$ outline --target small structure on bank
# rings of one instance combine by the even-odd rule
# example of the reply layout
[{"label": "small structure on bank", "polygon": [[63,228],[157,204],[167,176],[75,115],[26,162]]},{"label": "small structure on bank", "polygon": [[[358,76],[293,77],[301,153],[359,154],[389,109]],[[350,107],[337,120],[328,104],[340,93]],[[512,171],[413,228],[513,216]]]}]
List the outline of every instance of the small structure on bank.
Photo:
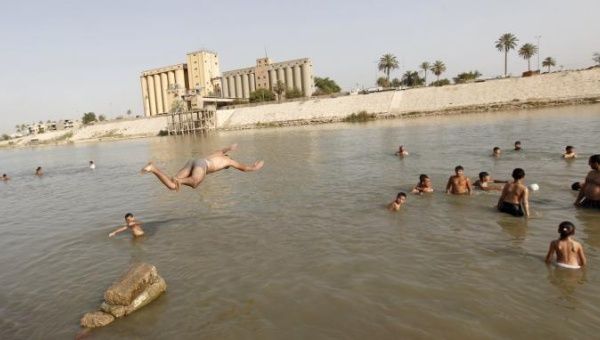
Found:
[{"label": "small structure on bank", "polygon": [[159,275],[155,266],[145,263],[139,263],[134,265],[116,282],[104,293],[104,300],[100,306],[100,310],[87,313],[81,318],[80,323],[82,327],[89,328],[102,327],[112,322],[116,319],[130,314],[146,305],[154,300],[166,291],[166,283],[163,278]]}]

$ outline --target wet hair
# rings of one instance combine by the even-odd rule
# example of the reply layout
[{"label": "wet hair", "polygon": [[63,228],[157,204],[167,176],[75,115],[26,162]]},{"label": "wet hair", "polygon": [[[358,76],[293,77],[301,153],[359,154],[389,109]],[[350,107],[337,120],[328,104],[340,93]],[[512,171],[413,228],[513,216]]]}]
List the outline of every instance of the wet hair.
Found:
[{"label": "wet hair", "polygon": [[419,181],[422,182],[426,179],[430,177],[429,176],[425,174],[421,174],[419,177]]},{"label": "wet hair", "polygon": [[581,188],[581,183],[579,182],[575,182],[571,185],[571,189],[575,191],[579,191]]},{"label": "wet hair", "polygon": [[455,172],[458,172],[459,170],[463,170],[464,172],[464,168],[460,165],[459,165],[455,167]]},{"label": "wet hair", "polygon": [[563,240],[569,237],[570,236],[574,235],[575,231],[575,227],[574,224],[568,221],[563,221],[565,222],[560,223],[558,228],[558,232],[560,235],[560,239]]},{"label": "wet hair", "polygon": [[519,141],[515,141],[514,145],[515,143],[515,145],[519,145],[522,143]]},{"label": "wet hair", "polygon": [[493,148],[494,153],[495,152],[500,150],[500,148],[496,146],[496,147]]},{"label": "wet hair", "polygon": [[589,163],[600,163],[600,154],[597,154],[590,156],[589,161]]},{"label": "wet hair", "polygon": [[93,161],[89,161],[89,164],[93,164],[95,162]]},{"label": "wet hair", "polygon": [[40,167],[39,165],[36,169],[36,171],[38,171],[42,169],[41,165]]},{"label": "wet hair", "polygon": [[128,213],[125,215],[125,219],[127,219],[129,217],[133,217],[133,214],[132,213]]},{"label": "wet hair", "polygon": [[483,180],[486,176],[489,176],[489,173],[488,173],[484,171],[485,172],[480,172],[479,174],[479,178],[482,182]]},{"label": "wet hair", "polygon": [[574,149],[574,147],[570,145],[567,145],[565,149],[567,151]]},{"label": "wet hair", "polygon": [[401,197],[407,198],[406,197],[408,196],[403,192],[399,192],[397,195],[396,199],[397,199]]},{"label": "wet hair", "polygon": [[521,168],[515,168],[512,173],[512,175],[513,179],[517,180],[521,179],[525,177],[525,171]]}]

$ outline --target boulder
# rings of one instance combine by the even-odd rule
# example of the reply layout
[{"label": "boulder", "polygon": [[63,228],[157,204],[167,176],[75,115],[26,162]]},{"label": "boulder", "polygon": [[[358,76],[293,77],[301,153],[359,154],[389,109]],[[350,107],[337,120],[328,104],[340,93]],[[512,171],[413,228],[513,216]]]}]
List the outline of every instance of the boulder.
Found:
[{"label": "boulder", "polygon": [[105,312],[112,314],[114,317],[119,318],[129,314],[141,308],[154,300],[162,294],[166,289],[166,283],[162,277],[158,276],[156,281],[135,297],[131,304],[127,305],[127,306],[110,304],[106,301],[102,303],[100,309]]},{"label": "boulder", "polygon": [[116,282],[105,292],[104,297],[105,301],[110,304],[126,306],[131,304],[134,299],[143,291],[158,280],[158,274],[155,266],[145,263],[139,263],[134,265]]},{"label": "boulder", "polygon": [[80,323],[82,327],[90,328],[101,327],[111,323],[115,319],[113,315],[106,313],[102,311],[91,312],[87,313],[81,318]]}]

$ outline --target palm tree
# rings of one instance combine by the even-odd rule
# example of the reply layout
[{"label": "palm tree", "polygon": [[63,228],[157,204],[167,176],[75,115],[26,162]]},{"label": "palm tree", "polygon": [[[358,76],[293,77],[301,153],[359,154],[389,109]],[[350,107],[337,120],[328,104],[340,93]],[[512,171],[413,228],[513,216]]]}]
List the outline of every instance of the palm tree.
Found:
[{"label": "palm tree", "polygon": [[548,74],[550,71],[550,67],[554,66],[556,65],[556,61],[551,57],[548,57],[543,60],[542,65],[544,67],[548,67]]},{"label": "palm tree", "polygon": [[597,53],[594,53],[593,57],[593,61],[599,65],[600,65],[600,52],[595,52]]},{"label": "palm tree", "polygon": [[282,95],[286,90],[287,88],[284,83],[280,80],[279,79],[273,88],[273,92],[274,92],[277,94],[278,102],[281,102]]},{"label": "palm tree", "polygon": [[535,55],[538,51],[538,47],[535,45],[528,43],[524,43],[526,44],[522,45],[518,52],[518,54],[528,61],[528,71],[531,71],[530,65],[530,61],[531,57]]},{"label": "palm tree", "polygon": [[406,71],[404,75],[402,77],[402,82],[405,86],[410,87],[421,85],[423,81],[423,78],[420,78],[418,72],[416,71]]},{"label": "palm tree", "polygon": [[437,77],[438,82],[439,80],[439,78],[442,73],[446,71],[446,67],[444,63],[441,61],[438,60],[434,62],[430,69]]},{"label": "palm tree", "polygon": [[378,69],[386,74],[386,79],[389,83],[390,70],[397,69],[399,66],[397,59],[393,54],[384,54],[380,59],[378,65]]},{"label": "palm tree", "polygon": [[518,41],[518,40],[514,34],[510,33],[506,33],[502,35],[501,35],[499,39],[496,41],[496,45],[495,46],[499,51],[504,52],[505,56],[504,61],[504,72],[505,78],[507,75],[507,55],[510,50],[515,48]]},{"label": "palm tree", "polygon": [[420,69],[424,71],[424,82],[426,86],[427,84],[427,80],[426,82],[427,75],[427,71],[431,68],[431,64],[430,63],[425,61],[426,62],[422,62],[420,66]]}]

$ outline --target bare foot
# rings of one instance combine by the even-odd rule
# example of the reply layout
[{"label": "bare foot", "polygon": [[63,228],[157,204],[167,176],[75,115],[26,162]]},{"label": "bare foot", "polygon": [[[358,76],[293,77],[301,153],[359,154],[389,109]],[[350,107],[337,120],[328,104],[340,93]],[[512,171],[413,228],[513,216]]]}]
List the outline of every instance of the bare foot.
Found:
[{"label": "bare foot", "polygon": [[260,160],[262,161],[256,161],[252,167],[252,171],[256,171],[261,169],[264,165],[264,161]]},{"label": "bare foot", "polygon": [[175,183],[176,187],[175,189],[177,192],[181,190],[180,189],[181,183],[180,183],[178,178],[173,177],[172,180]]},{"label": "bare foot", "polygon": [[141,169],[141,172],[142,174],[147,173],[151,173],[154,168],[154,167],[152,162],[149,162],[145,167]]}]

